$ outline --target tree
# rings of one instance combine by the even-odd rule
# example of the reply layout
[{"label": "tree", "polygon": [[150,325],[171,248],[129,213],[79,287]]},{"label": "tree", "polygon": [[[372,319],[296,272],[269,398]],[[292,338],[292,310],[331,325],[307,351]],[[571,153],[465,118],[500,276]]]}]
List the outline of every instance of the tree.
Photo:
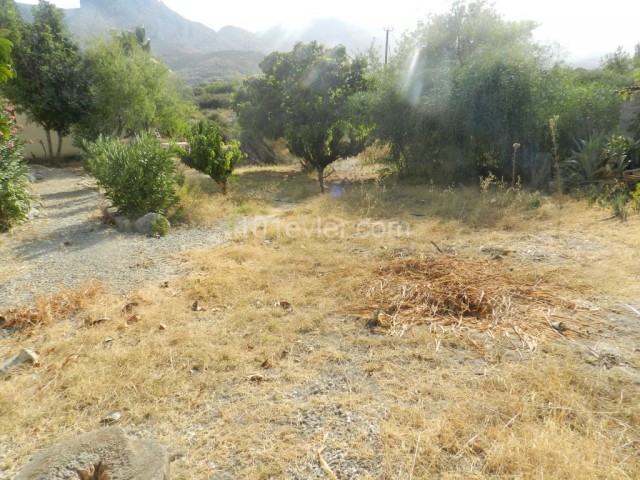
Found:
[{"label": "tree", "polygon": [[[535,24],[527,21],[506,21],[486,0],[471,2],[456,1],[448,12],[431,17],[404,38],[390,68],[383,72],[383,79],[372,103],[378,139],[390,144],[390,151],[401,175],[414,178],[420,176],[444,183],[477,181],[478,175],[492,174],[508,177],[513,175],[513,144],[521,144],[520,157],[533,160],[536,154],[550,149],[549,118],[558,114],[562,151],[570,155],[576,133],[571,130],[605,127],[617,123],[619,109],[612,85],[599,81],[585,81],[567,67],[553,67],[552,52],[531,41]],[[526,172],[521,169],[514,174],[519,177]]]},{"label": "tree", "polygon": [[182,160],[186,165],[210,176],[220,187],[223,194],[227,194],[228,182],[238,161],[245,157],[240,148],[240,144],[237,140],[225,145],[220,130],[209,121],[201,120],[192,126],[187,136],[189,147],[181,156]]},{"label": "tree", "polygon": [[349,101],[352,96],[367,89],[366,62],[363,58],[350,59],[343,46],[329,49],[315,42],[308,44],[297,43],[290,53],[273,53],[266,57],[260,65],[264,75],[245,81],[235,100],[234,107],[238,114],[241,127],[272,138],[285,137],[289,151],[299,157],[311,168],[316,170],[320,187],[324,193],[324,170],[337,159],[357,154],[364,148],[369,127],[349,115]]},{"label": "tree", "polygon": [[[65,28],[63,11],[45,0],[40,0],[37,6],[33,7],[33,22],[22,26],[14,55],[16,76],[8,85],[7,93],[18,106],[27,113],[28,118],[43,127],[46,133],[48,152],[51,159],[60,157],[63,137],[69,134],[73,125],[82,117],[89,105],[90,100],[89,87],[83,69],[78,45],[70,36]],[[56,153],[54,153],[50,132],[57,132],[58,142]]]},{"label": "tree", "polygon": [[126,53],[130,54],[137,49],[140,49],[144,52],[151,53],[151,40],[146,37],[146,31],[144,26],[137,26],[134,30],[124,31],[114,31],[114,35],[118,40]]},{"label": "tree", "polygon": [[11,56],[10,54],[13,44],[7,37],[9,33],[9,29],[0,29],[0,84],[14,77],[14,73],[13,68],[11,64]]},{"label": "tree", "polygon": [[165,65],[151,55],[143,45],[130,41],[132,32],[119,33],[114,32],[110,39],[94,38],[85,53],[85,67],[92,85],[93,105],[76,130],[76,134],[83,139],[94,140],[100,135],[113,136],[129,136],[156,129],[162,133],[172,136],[182,135],[187,129],[186,119],[194,110],[184,99],[184,89],[177,79]]}]

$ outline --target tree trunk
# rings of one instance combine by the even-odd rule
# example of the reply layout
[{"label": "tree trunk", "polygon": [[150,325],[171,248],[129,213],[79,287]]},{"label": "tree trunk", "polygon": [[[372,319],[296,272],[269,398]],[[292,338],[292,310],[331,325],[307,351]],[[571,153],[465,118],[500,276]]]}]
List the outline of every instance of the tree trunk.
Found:
[{"label": "tree trunk", "polygon": [[226,196],[228,192],[228,182],[226,181],[220,181],[222,182],[218,182],[221,190],[221,193]]},{"label": "tree trunk", "polygon": [[51,131],[49,128],[45,128],[46,138],[47,142],[48,152],[49,159],[53,160],[53,149],[51,135]]},{"label": "tree trunk", "polygon": [[58,140],[56,156],[56,159],[60,159],[61,158],[63,139],[63,134],[62,136],[61,132],[57,132]]},{"label": "tree trunk", "polygon": [[324,167],[319,166],[317,167],[318,177],[318,181],[320,186],[321,192],[322,193],[324,193]]}]

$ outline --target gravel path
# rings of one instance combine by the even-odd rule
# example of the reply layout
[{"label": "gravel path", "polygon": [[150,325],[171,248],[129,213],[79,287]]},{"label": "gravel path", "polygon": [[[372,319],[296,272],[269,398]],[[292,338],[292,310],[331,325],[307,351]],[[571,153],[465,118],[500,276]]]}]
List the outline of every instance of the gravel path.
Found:
[{"label": "gravel path", "polygon": [[104,200],[91,178],[83,175],[81,169],[52,169],[36,166],[32,169],[39,179],[33,186],[38,197],[36,217],[12,232],[0,235],[0,309],[27,303],[37,296],[51,294],[62,289],[76,288],[94,279],[100,280],[115,293],[124,294],[147,283],[161,281],[182,272],[177,254],[183,250],[220,245],[226,241],[229,228],[223,225],[210,229],[174,229],[168,236],[161,238],[149,238],[136,234],[124,234],[102,223],[100,207]]}]

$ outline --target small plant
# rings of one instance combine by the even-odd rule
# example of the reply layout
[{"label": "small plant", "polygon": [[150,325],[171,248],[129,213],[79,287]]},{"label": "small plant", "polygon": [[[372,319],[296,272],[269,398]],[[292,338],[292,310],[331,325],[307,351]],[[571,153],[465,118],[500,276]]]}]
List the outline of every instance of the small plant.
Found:
[{"label": "small plant", "polygon": [[517,153],[521,146],[521,144],[519,143],[515,143],[513,144],[512,165],[512,186],[515,186],[518,181],[518,179],[516,175],[516,167]]},{"label": "small plant", "polygon": [[539,192],[536,191],[530,201],[528,205],[530,209],[537,209],[541,207],[543,203],[543,200]]},{"label": "small plant", "polygon": [[31,208],[31,196],[29,190],[29,171],[26,163],[22,158],[22,148],[25,143],[16,136],[22,127],[17,124],[12,107],[5,100],[0,102],[0,232],[11,228],[25,219]]},{"label": "small plant", "polygon": [[637,210],[640,210],[640,183],[635,184],[635,190],[634,190],[630,193],[632,200],[633,207]]},{"label": "small plant", "polygon": [[151,225],[152,228],[155,233],[160,236],[166,236],[170,231],[170,224],[168,220],[164,217],[160,217],[153,221]]},{"label": "small plant", "polygon": [[165,149],[155,138],[146,135],[127,143],[113,139],[99,138],[96,142],[85,143],[87,171],[97,179],[100,186],[105,189],[107,196],[122,215],[132,219],[137,218],[149,212],[164,214],[178,201],[178,187],[183,184],[184,178],[172,156],[171,151]]},{"label": "small plant", "polygon": [[247,156],[240,150],[240,143],[235,140],[225,146],[219,129],[210,122],[202,120],[193,125],[187,136],[189,147],[181,156],[182,160],[186,165],[210,176],[220,187],[223,194],[227,194],[229,181],[233,176],[233,171],[238,161]]},{"label": "small plant", "polygon": [[553,148],[552,155],[554,163],[554,167],[556,174],[556,189],[558,192],[562,192],[562,186],[563,180],[561,172],[560,163],[559,151],[558,130],[558,123],[560,119],[559,115],[555,115],[549,119],[549,125],[550,129]]},{"label": "small plant", "polygon": [[608,183],[602,188],[597,196],[597,203],[601,206],[610,208],[613,215],[621,220],[626,220],[628,213],[628,207],[629,201],[633,198],[633,194],[630,196],[625,184],[622,182],[617,182],[613,183]]}]

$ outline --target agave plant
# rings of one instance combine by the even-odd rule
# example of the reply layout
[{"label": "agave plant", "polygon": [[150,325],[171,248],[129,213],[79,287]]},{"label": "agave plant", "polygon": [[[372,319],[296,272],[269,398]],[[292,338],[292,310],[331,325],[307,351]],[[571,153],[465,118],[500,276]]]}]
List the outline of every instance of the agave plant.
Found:
[{"label": "agave plant", "polygon": [[595,182],[601,179],[605,171],[606,156],[603,150],[604,142],[604,136],[593,136],[587,139],[581,139],[576,141],[576,149],[572,151],[571,157],[561,163],[560,167],[563,180],[567,185],[575,187],[581,186]]}]

